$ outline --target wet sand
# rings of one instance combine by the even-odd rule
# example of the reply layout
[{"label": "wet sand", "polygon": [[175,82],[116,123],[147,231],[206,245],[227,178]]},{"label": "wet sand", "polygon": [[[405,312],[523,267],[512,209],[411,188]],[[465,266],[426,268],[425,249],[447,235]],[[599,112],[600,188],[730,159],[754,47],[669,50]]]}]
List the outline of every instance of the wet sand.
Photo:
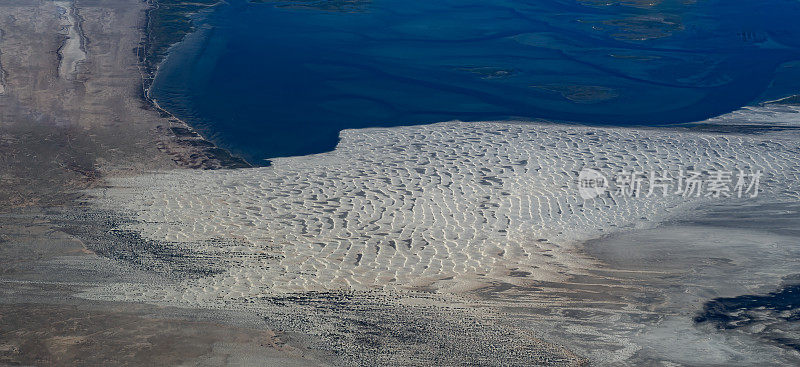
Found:
[{"label": "wet sand", "polygon": [[[797,322],[787,318],[798,306],[795,302],[784,318],[778,317],[781,311],[770,314],[768,302],[762,303],[762,314],[736,327],[718,328],[712,323],[702,321],[704,307],[717,299],[744,296],[760,296],[779,291],[784,287],[798,284],[800,224],[800,209],[796,202],[762,201],[748,204],[710,206],[689,217],[652,229],[622,232],[587,244],[586,251],[606,264],[607,268],[604,273],[633,284],[638,284],[651,295],[645,303],[659,317],[636,330],[635,339],[640,348],[635,358],[649,363],[665,359],[688,365],[708,364],[727,365],[794,365],[800,361],[800,353],[795,346],[800,339]],[[731,313],[749,312],[743,309]]]}]

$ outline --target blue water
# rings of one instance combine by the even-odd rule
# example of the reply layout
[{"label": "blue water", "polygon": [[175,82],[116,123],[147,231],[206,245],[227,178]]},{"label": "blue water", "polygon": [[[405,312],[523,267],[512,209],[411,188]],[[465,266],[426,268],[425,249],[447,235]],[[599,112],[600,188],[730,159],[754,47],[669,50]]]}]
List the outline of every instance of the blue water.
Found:
[{"label": "blue water", "polygon": [[214,142],[257,165],[272,157],[317,153],[334,149],[341,129],[437,122],[442,120],[543,119],[617,125],[649,125],[695,121],[725,113],[751,103],[800,93],[800,0],[735,0],[661,1],[657,6],[599,5],[571,0],[437,0],[311,1],[252,3],[242,0],[231,0],[197,21],[200,31],[173,49],[155,80],[151,94],[165,108],[194,125]]}]

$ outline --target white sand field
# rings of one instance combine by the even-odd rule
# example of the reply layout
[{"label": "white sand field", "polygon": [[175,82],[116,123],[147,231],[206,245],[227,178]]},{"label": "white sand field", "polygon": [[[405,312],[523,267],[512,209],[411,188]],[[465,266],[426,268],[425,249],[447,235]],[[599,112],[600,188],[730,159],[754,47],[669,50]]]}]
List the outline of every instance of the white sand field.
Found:
[{"label": "white sand field", "polygon": [[576,178],[581,169],[588,166],[610,174],[621,169],[646,171],[689,169],[702,170],[762,170],[761,195],[797,200],[800,196],[800,147],[797,140],[763,135],[712,134],[671,130],[610,128],[494,122],[446,122],[432,125],[343,131],[336,151],[317,155],[275,159],[272,167],[216,171],[174,171],[112,180],[112,188],[94,191],[96,207],[130,215],[136,220],[123,228],[140,232],[144,238],[198,251],[200,258],[225,264],[227,271],[211,277],[183,281],[179,286],[123,284],[90,291],[86,297],[211,305],[215,303],[247,302],[266,294],[330,290],[431,290],[458,292],[493,283],[526,284],[535,281],[557,281],[592,267],[592,262],[575,251],[581,242],[623,229],[650,227],[672,218],[680,218],[696,205],[725,199],[673,195],[645,197],[604,196],[585,202],[578,194]]}]

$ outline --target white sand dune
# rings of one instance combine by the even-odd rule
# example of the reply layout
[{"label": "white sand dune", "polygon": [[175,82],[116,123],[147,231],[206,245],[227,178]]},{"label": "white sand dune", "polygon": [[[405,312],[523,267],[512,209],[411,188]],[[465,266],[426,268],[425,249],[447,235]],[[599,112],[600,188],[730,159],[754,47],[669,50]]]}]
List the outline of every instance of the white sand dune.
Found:
[{"label": "white sand dune", "polygon": [[56,1],[53,3],[63,11],[62,19],[66,38],[62,46],[59,50],[60,60],[61,60],[58,71],[61,78],[66,79],[73,79],[78,70],[78,65],[82,62],[86,60],[86,54],[83,48],[82,37],[79,31],[79,26],[75,14],[74,7],[74,3],[70,1]]},{"label": "white sand dune", "polygon": [[648,226],[684,213],[692,206],[719,199],[675,196],[597,198],[586,202],[578,196],[576,177],[584,166],[610,173],[623,169],[644,171],[688,169],[760,169],[766,173],[761,183],[762,195],[785,195],[797,201],[800,176],[800,148],[796,140],[737,135],[715,135],[687,132],[529,124],[445,122],[431,125],[342,131],[340,144],[334,152],[308,156],[276,159],[272,167],[217,171],[177,171],[113,180],[111,188],[97,193],[95,204],[101,208],[131,214],[137,221],[124,227],[141,232],[143,237],[199,252],[201,258],[226,264],[227,272],[210,277],[185,281],[178,287],[127,284],[91,291],[87,297],[171,301],[205,305],[217,302],[248,301],[261,295],[300,291],[345,289],[368,290],[436,289],[455,292],[491,282],[557,281],[592,265],[574,251],[577,243],[623,228]]}]

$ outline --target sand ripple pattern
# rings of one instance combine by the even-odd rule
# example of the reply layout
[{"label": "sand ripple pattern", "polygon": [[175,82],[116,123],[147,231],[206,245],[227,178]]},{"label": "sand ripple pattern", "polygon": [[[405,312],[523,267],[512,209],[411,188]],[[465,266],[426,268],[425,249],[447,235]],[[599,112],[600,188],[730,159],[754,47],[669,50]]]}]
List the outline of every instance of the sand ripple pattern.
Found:
[{"label": "sand ripple pattern", "polygon": [[[492,282],[522,282],[560,279],[589,265],[574,250],[574,243],[637,224],[659,222],[713,198],[688,199],[676,196],[643,198],[606,197],[585,201],[578,196],[576,177],[583,167],[594,167],[605,173],[621,170],[702,169],[760,169],[767,173],[761,184],[767,195],[798,195],[800,149],[796,142],[739,135],[713,135],[685,132],[527,124],[449,122],[423,126],[343,131],[338,148],[333,152],[310,156],[275,159],[272,167],[219,171],[176,171],[111,181],[113,187],[97,195],[97,206],[133,214],[138,222],[125,226],[146,238],[192,249],[211,258],[222,256],[236,264],[221,274],[184,282],[181,289],[169,291],[131,285],[105,291],[108,297],[136,298],[143,294],[160,299],[176,297],[183,301],[202,302],[223,299],[250,299],[265,294],[314,290],[359,289],[431,289],[457,291]],[[238,241],[234,249],[217,247],[220,239]]]}]

